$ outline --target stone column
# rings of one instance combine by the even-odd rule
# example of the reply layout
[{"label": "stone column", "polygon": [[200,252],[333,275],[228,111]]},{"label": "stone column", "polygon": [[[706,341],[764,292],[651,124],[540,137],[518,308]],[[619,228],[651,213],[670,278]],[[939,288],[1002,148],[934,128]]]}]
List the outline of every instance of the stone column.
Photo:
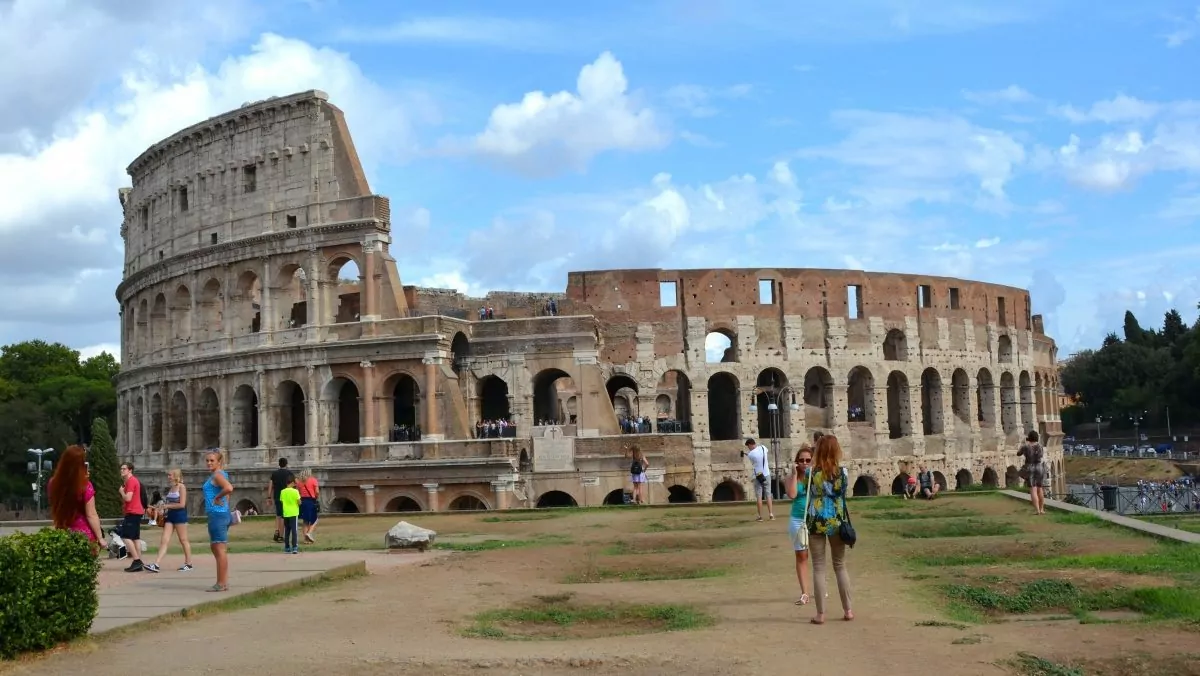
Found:
[{"label": "stone column", "polygon": [[319,340],[319,327],[324,323],[323,310],[324,306],[321,294],[321,283],[320,258],[318,250],[314,247],[309,249],[308,263],[306,270],[307,293],[306,298],[306,325],[305,338],[309,343]]},{"label": "stone column", "polygon": [[[373,240],[364,243],[362,247],[364,254],[364,264],[362,272],[363,280],[361,286],[363,293],[363,304],[360,314],[360,321],[373,323],[379,320],[378,303],[378,293],[376,276],[378,243]],[[374,334],[374,326],[364,327],[364,334]]]},{"label": "stone column", "polygon": [[319,399],[318,384],[315,367],[309,365],[306,369],[307,375],[305,390],[305,413],[306,417],[305,432],[306,445],[314,448],[323,442],[318,438],[319,429],[318,422],[319,412],[318,407]]},{"label": "stone column", "polygon": [[874,430],[877,441],[881,439],[886,440],[890,438],[889,412],[888,399],[888,388],[885,380],[885,385],[873,387],[873,402],[872,407],[874,418]]},{"label": "stone column", "polygon": [[380,440],[377,418],[375,383],[375,365],[370,361],[363,361],[359,363],[363,373],[363,385],[364,391],[360,393],[363,403],[363,415],[364,427],[363,432],[360,436],[361,443],[374,443]]},{"label": "stone column", "polygon": [[196,352],[196,344],[200,335],[206,340],[210,337],[208,333],[210,329],[207,325],[203,326],[203,331],[197,332],[200,321],[198,310],[198,297],[204,291],[199,285],[199,274],[193,273],[189,278],[189,287],[191,291],[189,295],[189,314],[190,322],[187,346],[189,356],[194,356]]},{"label": "stone column", "polygon": [[509,483],[505,481],[492,481],[491,485],[493,493],[495,506],[495,510],[504,510],[509,508],[509,498],[511,491],[511,487]]},{"label": "stone column", "polygon": [[[840,385],[835,382],[831,405],[833,410],[827,414],[832,418],[832,433],[839,438],[844,449],[850,446],[849,441],[850,437],[848,416],[849,404],[848,389],[846,385]],[[790,405],[790,397],[787,402],[780,402],[781,407]]]},{"label": "stone column", "polygon": [[439,498],[439,484],[435,483],[427,483],[422,485],[427,492],[427,501],[428,511],[435,512],[440,511]]},{"label": "stone column", "polygon": [[365,498],[365,513],[377,513],[376,496],[376,487],[373,485],[360,485],[360,489],[364,492]]},{"label": "stone column", "polygon": [[260,327],[259,332],[262,336],[262,344],[272,344],[272,334],[277,328],[279,320],[275,315],[274,308],[275,282],[271,267],[271,257],[264,256],[260,258],[262,274],[262,279],[260,285],[262,295],[260,306]]},{"label": "stone column", "polygon": [[234,284],[235,280],[231,277],[231,266],[225,263],[222,278],[222,297],[216,301],[220,303],[222,314],[221,338],[225,340],[224,350],[231,350],[232,330],[235,312],[231,310],[230,301],[235,291]]},{"label": "stone column", "polygon": [[151,412],[152,408],[147,389],[145,385],[141,385],[139,389],[140,396],[143,403],[142,410],[137,413],[142,416],[143,423],[142,426],[142,438],[141,443],[143,451],[156,451],[160,449],[150,447],[153,437],[153,433],[151,427],[153,420]]},{"label": "stone column", "polygon": [[[217,376],[219,385],[219,422],[218,445],[223,448],[229,449],[231,444],[231,421],[233,409],[229,391],[229,383],[224,373]],[[262,407],[260,398],[260,412]],[[260,427],[260,439],[261,437],[261,425]]]},{"label": "stone column", "polygon": [[922,389],[919,383],[914,386],[910,382],[906,398],[909,410],[910,430],[913,456],[919,456],[924,455],[925,447],[924,422],[924,412],[922,404]]},{"label": "stone column", "polygon": [[[440,423],[440,416],[438,402],[438,375],[441,356],[426,356],[423,360],[425,371],[424,375],[423,400],[426,417],[421,437],[433,440],[441,440],[443,434]],[[526,434],[530,428],[526,427]]]},{"label": "stone column", "polygon": [[267,380],[264,369],[257,369],[255,373],[255,388],[258,394],[258,409],[257,413],[259,436],[259,447],[264,447],[268,445],[267,440],[267,435],[270,424],[270,407],[267,389]]}]

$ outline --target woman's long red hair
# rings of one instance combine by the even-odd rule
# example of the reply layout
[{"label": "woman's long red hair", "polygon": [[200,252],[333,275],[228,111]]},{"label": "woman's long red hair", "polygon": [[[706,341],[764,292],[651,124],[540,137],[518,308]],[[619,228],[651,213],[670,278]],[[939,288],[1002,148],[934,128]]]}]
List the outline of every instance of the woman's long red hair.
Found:
[{"label": "woman's long red hair", "polygon": [[61,529],[69,528],[83,509],[81,502],[88,480],[86,464],[86,453],[81,445],[73,445],[64,450],[52,478],[48,493],[50,508],[54,526]]},{"label": "woman's long red hair", "polygon": [[820,470],[825,480],[832,481],[837,477],[842,458],[842,450],[839,442],[834,435],[826,434],[818,441],[813,463],[815,469]]}]

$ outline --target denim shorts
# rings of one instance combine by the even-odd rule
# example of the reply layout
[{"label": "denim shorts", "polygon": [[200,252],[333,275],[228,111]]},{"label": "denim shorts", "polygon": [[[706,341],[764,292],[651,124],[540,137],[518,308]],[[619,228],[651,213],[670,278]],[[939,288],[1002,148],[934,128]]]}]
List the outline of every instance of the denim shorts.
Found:
[{"label": "denim shorts", "polygon": [[207,516],[207,524],[210,542],[212,544],[228,544],[228,533],[231,522],[231,514],[228,512],[210,512]]},{"label": "denim shorts", "polygon": [[164,519],[166,523],[177,525],[188,524],[188,515],[186,509],[167,509]]}]

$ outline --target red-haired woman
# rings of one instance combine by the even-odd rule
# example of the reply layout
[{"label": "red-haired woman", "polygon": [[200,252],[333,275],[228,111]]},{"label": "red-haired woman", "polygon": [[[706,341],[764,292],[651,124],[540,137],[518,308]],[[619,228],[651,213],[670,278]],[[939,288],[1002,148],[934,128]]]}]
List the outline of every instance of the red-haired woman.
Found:
[{"label": "red-haired woman", "polygon": [[103,541],[103,533],[94,500],[95,490],[89,479],[85,450],[80,446],[74,445],[69,447],[63,452],[53,476],[47,486],[50,509],[55,528],[82,533],[91,541],[98,544]]}]

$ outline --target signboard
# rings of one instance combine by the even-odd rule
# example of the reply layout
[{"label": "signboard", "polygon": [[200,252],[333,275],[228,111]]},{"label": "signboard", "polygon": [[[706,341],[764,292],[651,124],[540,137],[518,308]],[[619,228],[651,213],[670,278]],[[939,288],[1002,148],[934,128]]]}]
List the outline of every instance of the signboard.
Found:
[{"label": "signboard", "polygon": [[648,469],[645,473],[648,483],[664,483],[665,475],[665,470],[661,469]]},{"label": "signboard", "polygon": [[535,472],[571,472],[575,470],[574,463],[574,438],[535,438],[533,440],[533,463]]},{"label": "signboard", "polygon": [[581,477],[581,483],[583,486],[596,487],[600,485],[600,477]]}]

